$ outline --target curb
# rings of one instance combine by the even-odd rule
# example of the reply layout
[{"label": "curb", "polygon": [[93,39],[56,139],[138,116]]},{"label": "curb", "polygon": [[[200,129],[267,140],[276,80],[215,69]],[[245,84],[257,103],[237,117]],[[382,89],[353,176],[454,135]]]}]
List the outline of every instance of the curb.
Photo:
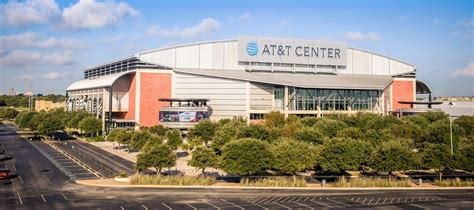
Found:
[{"label": "curb", "polygon": [[359,187],[355,188],[329,187],[320,188],[298,187],[242,187],[238,186],[234,187],[226,186],[205,186],[197,185],[187,186],[165,185],[121,185],[99,184],[95,184],[84,182],[81,180],[76,180],[76,183],[87,186],[107,187],[124,188],[147,188],[164,189],[168,188],[179,189],[216,189],[239,190],[296,190],[307,191],[320,190],[324,191],[329,190],[338,190],[342,191],[355,190],[461,190],[474,190],[474,187],[385,187],[371,187],[363,188]]}]

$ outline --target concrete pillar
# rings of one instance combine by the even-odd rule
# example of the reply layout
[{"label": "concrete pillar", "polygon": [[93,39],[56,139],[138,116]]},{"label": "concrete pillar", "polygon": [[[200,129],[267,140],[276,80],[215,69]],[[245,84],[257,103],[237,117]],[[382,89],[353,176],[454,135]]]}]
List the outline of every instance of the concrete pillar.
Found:
[{"label": "concrete pillar", "polygon": [[289,99],[288,90],[288,86],[285,86],[284,89],[284,105],[283,103],[284,113],[285,117],[288,117],[288,105]]}]

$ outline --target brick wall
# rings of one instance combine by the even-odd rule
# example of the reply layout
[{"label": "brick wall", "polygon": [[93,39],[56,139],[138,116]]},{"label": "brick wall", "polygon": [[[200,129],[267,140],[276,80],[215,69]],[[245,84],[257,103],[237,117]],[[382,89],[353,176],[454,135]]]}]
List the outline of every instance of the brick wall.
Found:
[{"label": "brick wall", "polygon": [[399,80],[395,79],[392,83],[392,97],[393,105],[392,110],[396,111],[397,109],[404,108],[410,108],[410,104],[400,104],[397,102],[402,101],[414,101],[416,100],[414,96],[414,80]]},{"label": "brick wall", "polygon": [[141,73],[140,82],[140,119],[139,126],[151,126],[159,124],[159,113],[160,107],[170,105],[166,102],[159,102],[158,99],[161,98],[170,98],[172,85],[171,84],[171,79],[172,75],[168,73]]}]

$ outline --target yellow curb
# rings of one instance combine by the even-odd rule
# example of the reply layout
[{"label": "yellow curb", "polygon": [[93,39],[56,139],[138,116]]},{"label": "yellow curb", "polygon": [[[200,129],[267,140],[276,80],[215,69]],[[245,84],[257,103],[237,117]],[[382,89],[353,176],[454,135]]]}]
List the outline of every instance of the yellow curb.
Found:
[{"label": "yellow curb", "polygon": [[89,186],[105,187],[128,188],[164,188],[187,189],[243,189],[266,190],[445,190],[474,189],[474,187],[385,187],[380,187],[354,188],[332,187],[311,188],[309,187],[259,187],[225,186],[213,186],[191,185],[187,186],[167,185],[134,185],[126,184],[122,185],[100,184],[95,184],[84,182],[88,180],[76,180],[75,182],[78,184]]}]

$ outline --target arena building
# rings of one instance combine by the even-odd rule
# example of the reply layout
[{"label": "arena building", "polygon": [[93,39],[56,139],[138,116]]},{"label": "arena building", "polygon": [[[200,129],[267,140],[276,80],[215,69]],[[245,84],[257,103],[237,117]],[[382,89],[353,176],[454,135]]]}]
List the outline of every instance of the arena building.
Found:
[{"label": "arena building", "polygon": [[397,113],[402,109],[412,109],[414,104],[403,104],[398,102],[416,101],[416,93],[432,93],[425,83],[416,80],[416,70],[413,65],[382,55],[349,47],[341,42],[283,39],[260,37],[241,36],[236,40],[215,41],[189,44],[162,48],[138,53],[134,56],[95,66],[84,70],[84,79],[73,83],[67,89],[67,110],[85,109],[101,118],[107,127],[126,127],[149,126],[160,124],[183,129],[191,126],[199,120],[208,118],[215,120],[240,116],[255,122],[261,120],[264,114],[273,111],[279,111],[287,115],[310,116],[321,116],[332,113],[352,114],[358,112],[369,112],[384,115]]}]

